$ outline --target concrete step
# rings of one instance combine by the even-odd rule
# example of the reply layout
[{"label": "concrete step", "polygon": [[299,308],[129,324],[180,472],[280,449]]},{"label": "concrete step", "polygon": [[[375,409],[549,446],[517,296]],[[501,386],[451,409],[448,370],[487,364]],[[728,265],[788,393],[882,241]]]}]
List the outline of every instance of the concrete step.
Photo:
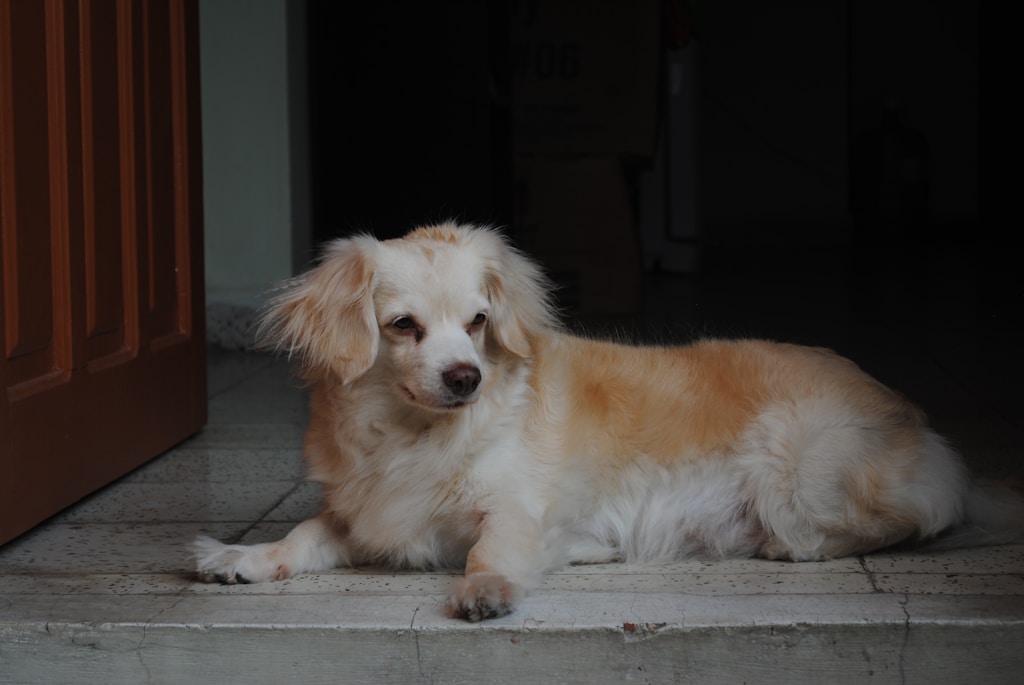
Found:
[{"label": "concrete step", "polygon": [[819,563],[791,564],[758,560],[694,561],[640,568],[613,564],[570,568],[554,574],[510,616],[476,625],[444,618],[441,603],[452,576],[362,569],[303,576],[278,583],[229,586],[197,584],[188,573],[19,574],[16,551],[5,550],[0,566],[0,682],[7,683],[555,683],[668,682],[719,683],[1020,683],[1024,674],[1024,544],[930,555],[887,553]]}]

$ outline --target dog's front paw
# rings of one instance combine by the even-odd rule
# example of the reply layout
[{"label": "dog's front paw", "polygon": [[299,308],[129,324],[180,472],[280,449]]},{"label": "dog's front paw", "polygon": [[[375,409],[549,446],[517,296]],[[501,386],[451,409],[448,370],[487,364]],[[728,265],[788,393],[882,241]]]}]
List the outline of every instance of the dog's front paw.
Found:
[{"label": "dog's front paw", "polygon": [[198,536],[192,545],[193,554],[197,561],[196,569],[198,578],[204,582],[217,582],[225,584],[249,583],[285,579],[291,575],[287,567],[282,564],[277,564],[270,560],[269,545],[264,544],[252,545],[227,545],[206,536]]},{"label": "dog's front paw", "polygon": [[497,618],[511,613],[522,592],[521,587],[500,574],[490,573],[477,573],[461,578],[446,599],[446,614],[451,618],[463,618],[473,622],[477,622],[488,618]]}]

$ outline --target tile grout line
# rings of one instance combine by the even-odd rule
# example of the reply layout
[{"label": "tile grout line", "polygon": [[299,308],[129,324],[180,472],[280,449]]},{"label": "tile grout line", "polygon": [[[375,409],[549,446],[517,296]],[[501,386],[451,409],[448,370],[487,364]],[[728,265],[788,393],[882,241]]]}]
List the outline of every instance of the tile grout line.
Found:
[{"label": "tile grout line", "polygon": [[207,398],[209,400],[219,397],[235,389],[239,386],[251,380],[270,369],[274,368],[275,364],[274,358],[268,356],[263,363],[254,370],[234,382],[229,384],[213,393],[208,393]]},{"label": "tile grout line", "polygon": [[[267,521],[266,517],[299,489],[307,481],[303,479],[295,483],[292,487],[272,504],[268,509],[253,522],[244,529],[235,539],[236,544],[259,525],[265,523],[281,523]],[[292,522],[292,525],[297,525],[297,522]]]}]

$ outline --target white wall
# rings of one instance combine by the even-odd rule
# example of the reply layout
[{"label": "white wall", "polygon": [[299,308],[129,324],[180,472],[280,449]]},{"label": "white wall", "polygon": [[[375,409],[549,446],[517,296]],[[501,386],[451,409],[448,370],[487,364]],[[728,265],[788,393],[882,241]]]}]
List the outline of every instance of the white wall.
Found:
[{"label": "white wall", "polygon": [[305,262],[310,241],[306,126],[304,46],[295,43],[304,41],[302,3],[283,0],[203,0],[199,3],[201,57],[206,279],[207,304],[214,308],[227,304],[241,309],[259,307],[267,291],[275,282],[292,275],[297,266]]}]

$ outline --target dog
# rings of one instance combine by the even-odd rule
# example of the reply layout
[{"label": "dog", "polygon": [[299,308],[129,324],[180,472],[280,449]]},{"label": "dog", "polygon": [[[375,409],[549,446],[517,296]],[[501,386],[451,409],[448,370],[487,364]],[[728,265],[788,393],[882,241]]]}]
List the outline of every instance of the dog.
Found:
[{"label": "dog", "polygon": [[447,616],[477,621],[510,613],[523,595],[540,584],[545,572],[571,563],[654,562],[698,556],[812,561],[865,553],[899,543],[937,540],[951,546],[1010,542],[1021,533],[1022,503],[1014,495],[973,482],[961,460],[915,406],[830,350],[763,341],[707,339],[680,347],[628,346],[570,335],[560,325],[542,269],[492,229],[447,223],[415,229],[403,238],[381,241],[365,235],[332,241],[313,270],[285,284],[265,312],[260,335],[268,346],[299,361],[300,375],[311,384],[311,419],[304,445],[311,478],[324,484],[323,513],[299,524],[280,542],[232,546],[201,536],[193,545],[200,580],[233,583],[276,580],[344,565],[376,564],[413,569],[464,568],[444,604]]}]

